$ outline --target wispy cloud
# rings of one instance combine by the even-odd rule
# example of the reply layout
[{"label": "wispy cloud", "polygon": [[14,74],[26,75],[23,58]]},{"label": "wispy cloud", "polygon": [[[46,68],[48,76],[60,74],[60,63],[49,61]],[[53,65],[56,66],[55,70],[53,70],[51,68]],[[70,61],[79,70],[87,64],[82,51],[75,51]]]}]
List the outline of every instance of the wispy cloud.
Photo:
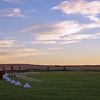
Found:
[{"label": "wispy cloud", "polygon": [[39,34],[36,39],[36,40],[41,41],[45,41],[56,40],[60,40],[60,36],[55,34]]},{"label": "wispy cloud", "polygon": [[38,56],[47,54],[47,53],[37,49],[31,48],[22,48],[24,49],[15,50],[15,53],[17,57],[23,57],[30,56],[28,57],[33,56]]},{"label": "wispy cloud", "polygon": [[6,49],[10,48],[8,49],[13,48],[20,48],[28,46],[24,43],[17,40],[19,39],[12,39],[8,38],[10,39],[5,38],[3,39],[1,39],[0,42],[0,49],[4,49],[2,48]]},{"label": "wispy cloud", "polygon": [[45,41],[41,40],[42,41],[37,40],[33,42],[30,43],[33,44],[56,44],[56,41],[52,41],[54,40],[50,41],[46,40],[47,41],[43,40]]},{"label": "wispy cloud", "polygon": [[62,50],[64,48],[57,47],[53,47],[51,48],[47,48],[47,50],[51,51]]},{"label": "wispy cloud", "polygon": [[[66,14],[68,15],[73,14],[81,14],[87,17],[91,20],[93,19],[93,21],[97,21],[96,15],[100,13],[100,1],[94,0],[90,0],[92,1],[88,2],[84,0],[70,0],[68,1],[66,0],[62,2],[56,6],[55,6],[50,9],[55,10],[60,10]],[[93,17],[90,17],[91,16]]]},{"label": "wispy cloud", "polygon": [[78,22],[74,21],[63,21],[59,22],[46,25],[45,24],[43,25],[34,25],[22,30],[22,32],[29,33],[36,33],[35,36],[35,40],[37,40],[33,43],[43,44],[41,43],[46,44],[54,44],[57,42],[55,41],[61,40],[61,39],[63,36],[79,32],[81,29],[81,28]]},{"label": "wispy cloud", "polygon": [[29,1],[27,0],[2,0],[3,2],[16,4],[17,2],[17,4],[21,4],[25,2],[25,1]]},{"label": "wispy cloud", "polygon": [[61,41],[60,44],[69,44],[78,43],[80,41],[76,40],[64,40],[66,41]]},{"label": "wispy cloud", "polygon": [[94,34],[74,34],[64,37],[62,42],[60,43],[63,44],[68,44],[80,42],[81,40],[85,40],[94,39],[100,38],[100,34],[98,33]]},{"label": "wispy cloud", "polygon": [[0,17],[22,17],[20,18],[26,17],[22,14],[22,10],[19,8],[8,8],[10,9],[6,9],[0,10]]},{"label": "wispy cloud", "polygon": [[42,25],[34,25],[30,26],[20,31],[24,33],[29,33],[34,31],[37,30],[42,29],[40,28],[44,26]]},{"label": "wispy cloud", "polygon": [[62,39],[70,41],[71,40],[79,40],[86,39],[90,39],[95,36],[96,36],[98,35],[90,34],[74,34],[76,35],[73,34],[68,36],[67,36]]},{"label": "wispy cloud", "polygon": [[48,55],[49,53],[48,52],[37,49],[31,48],[20,48],[14,49],[15,48],[11,49],[7,49],[3,50],[5,49],[0,49],[0,56],[3,58],[8,59],[6,58],[11,59],[13,59],[16,58],[14,59],[26,57],[31,57],[44,55]]},{"label": "wispy cloud", "polygon": [[0,48],[7,47],[13,47],[15,43],[15,40],[0,40]]},{"label": "wispy cloud", "polygon": [[1,1],[8,2],[17,2],[21,0],[3,0]]},{"label": "wispy cloud", "polygon": [[[71,21],[65,20],[67,21],[63,21],[59,22],[46,25],[38,25],[40,26],[36,25],[36,26],[34,25],[28,28],[24,29],[24,31],[22,29],[22,31],[28,33],[26,32],[31,33],[29,32],[33,33],[37,33],[35,35],[35,41],[32,43],[41,44],[54,44],[62,42],[61,43],[67,43],[65,44],[72,43],[76,43],[77,41],[79,42],[80,40],[87,39],[91,39],[96,36],[96,37],[100,37],[98,35],[94,34],[93,35],[90,33],[86,34],[81,32],[84,30],[90,29],[91,31],[91,29],[100,27],[100,24],[98,20],[98,22],[94,22],[86,24],[82,24],[76,21]],[[65,40],[63,41],[61,40]],[[66,42],[65,41],[66,40]]]},{"label": "wispy cloud", "polygon": [[100,20],[97,16],[93,15],[95,16],[90,15],[92,16],[86,16],[90,19],[89,20],[93,21],[97,23],[99,22],[100,24]]},{"label": "wispy cloud", "polygon": [[50,33],[51,35],[54,34],[61,34],[61,35],[74,33],[80,31],[80,27],[81,28],[78,23],[79,22],[73,21],[69,21],[65,20],[67,21],[62,21],[50,24],[36,25],[34,25],[22,30],[22,32],[27,32],[25,33],[30,32],[34,32],[35,31],[36,32],[37,31],[42,34],[42,33],[45,34],[43,33],[48,34]]}]

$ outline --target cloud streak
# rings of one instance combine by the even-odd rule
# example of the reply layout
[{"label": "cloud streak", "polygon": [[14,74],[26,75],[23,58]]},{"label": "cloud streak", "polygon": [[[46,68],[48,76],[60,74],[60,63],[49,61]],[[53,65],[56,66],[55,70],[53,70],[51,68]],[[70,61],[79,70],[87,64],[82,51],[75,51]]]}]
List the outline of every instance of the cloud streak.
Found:
[{"label": "cloud streak", "polygon": [[7,49],[3,50],[5,49],[0,49],[0,56],[4,59],[14,59],[26,57],[30,57],[39,56],[48,55],[49,53],[48,52],[37,49],[31,48],[20,48],[14,49],[15,48],[11,49]]},{"label": "cloud streak", "polygon": [[[93,37],[96,38],[94,37],[99,37],[99,35],[95,34],[88,33],[88,34],[83,33],[83,30],[87,30],[87,29],[91,30],[91,29],[100,27],[100,23],[99,22],[95,23],[97,22],[94,22],[86,24],[82,24],[76,21],[71,21],[65,20],[67,21],[56,22],[58,23],[49,24],[46,26],[47,25],[42,25],[41,27],[37,25],[36,26],[34,25],[28,28],[24,29],[23,33],[24,32],[27,33],[27,32],[31,33],[35,33],[35,41],[32,43],[41,44],[56,44],[62,42],[60,43],[65,43],[63,42],[68,43],[66,44],[70,43],[68,44],[72,43],[76,43],[77,41],[79,42],[80,40],[87,39],[93,39]],[[66,42],[65,41],[66,39]]]},{"label": "cloud streak", "polygon": [[29,1],[27,0],[2,0],[3,2],[15,4],[18,3],[16,4],[21,4],[25,2],[25,1]]},{"label": "cloud streak", "polygon": [[8,8],[10,9],[6,9],[0,10],[0,17],[17,17],[15,18],[19,17],[21,18],[26,17],[22,14],[22,10],[19,8]]},{"label": "cloud streak", "polygon": [[15,43],[15,40],[0,40],[0,48],[4,48],[5,46],[5,48],[9,47],[13,47]]}]

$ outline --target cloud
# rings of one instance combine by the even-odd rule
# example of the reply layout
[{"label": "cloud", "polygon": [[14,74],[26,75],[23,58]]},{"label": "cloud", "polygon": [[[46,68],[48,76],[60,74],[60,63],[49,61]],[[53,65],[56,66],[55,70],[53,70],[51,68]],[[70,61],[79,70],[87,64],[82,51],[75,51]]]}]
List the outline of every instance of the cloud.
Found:
[{"label": "cloud", "polygon": [[21,31],[21,32],[26,33],[35,33],[41,35],[39,34],[43,35],[43,39],[45,37],[51,37],[49,38],[53,37],[53,35],[57,36],[58,35],[62,36],[70,34],[79,32],[84,29],[90,29],[100,27],[100,23],[99,19],[95,18],[97,17],[91,16],[87,16],[92,18],[91,19],[91,20],[95,20],[95,22],[83,24],[79,22],[74,20],[68,21],[69,20],[61,21],[49,24],[35,25],[30,26],[22,30]]},{"label": "cloud", "polygon": [[47,55],[50,53],[42,51],[37,49],[31,48],[21,48],[13,49],[15,48],[11,49],[7,49],[3,50],[5,49],[0,49],[0,56],[3,58],[7,58],[12,59],[10,58],[14,59],[15,57],[15,59],[19,58],[28,57],[39,56],[43,55]]},{"label": "cloud", "polygon": [[44,27],[41,25],[33,25],[29,27],[22,30],[21,31],[21,32],[26,33],[33,32],[33,31],[41,29],[41,27]]},{"label": "cloud", "polygon": [[0,48],[9,47],[13,47],[15,44],[15,40],[0,40]]},{"label": "cloud", "polygon": [[75,34],[69,35],[63,38],[63,41],[59,42],[62,44],[68,44],[77,43],[83,40],[95,39],[100,38],[100,34],[98,33],[94,34]]},{"label": "cloud", "polygon": [[53,47],[51,48],[47,48],[47,50],[51,51],[58,50],[62,50],[64,48],[57,47]]},{"label": "cloud", "polygon": [[31,43],[34,44],[56,44],[56,41],[51,41],[45,40],[47,41],[41,41],[37,40]]},{"label": "cloud", "polygon": [[2,0],[5,2],[11,2],[12,3],[13,2],[17,2],[21,0]]},{"label": "cloud", "polygon": [[[95,19],[94,18],[95,22],[93,22],[85,24],[80,23],[76,21],[69,21],[67,20],[59,22],[49,24],[45,25],[46,24],[40,25],[34,25],[22,30],[22,32],[28,33],[32,33],[34,34],[34,38],[35,38],[33,43],[36,44],[56,44],[61,42],[62,43],[70,44],[71,43],[76,43],[77,41],[79,42],[80,40],[87,39],[92,39],[94,37],[95,39],[95,33],[93,36],[91,33],[87,34],[83,33],[83,29],[84,30],[90,29],[89,30],[96,28],[99,28],[100,26],[100,22]],[[65,40],[64,39],[66,38],[67,39],[65,43]],[[96,37],[98,37],[97,34]],[[62,41],[63,39],[64,41]]]},{"label": "cloud", "polygon": [[60,44],[71,44],[79,42],[78,40],[74,41],[76,40],[64,40],[66,41],[61,41]]},{"label": "cloud", "polygon": [[73,1],[68,0],[70,1],[64,1],[58,5],[54,7],[52,7],[52,10],[60,10],[64,12],[66,14],[76,14],[77,13],[85,15],[95,15],[100,13],[100,1],[94,1],[96,0],[92,1],[92,0],[89,2],[84,1],[86,0],[74,0],[76,1],[72,0]]},{"label": "cloud", "polygon": [[[77,21],[73,20],[67,20],[54,23],[48,24],[38,25],[34,25],[29,27],[22,30],[22,32],[27,33],[33,33],[35,37],[34,43],[41,44],[49,44],[53,43],[51,44],[60,43],[67,43],[65,44],[76,43],[80,41],[80,40],[87,39],[99,38],[99,35],[93,34],[91,30],[97,28],[99,28],[100,26],[100,21],[99,17],[97,17],[100,12],[100,1],[94,0],[95,1],[90,0],[92,1],[80,0],[65,0],[59,4],[58,5],[51,8],[53,10],[60,10],[66,14],[66,15],[75,14],[80,14],[86,17],[91,21],[87,23],[81,23]],[[90,30],[91,32],[91,33],[86,34],[82,32],[84,32],[84,30],[85,30]]]},{"label": "cloud", "polygon": [[22,10],[18,8],[10,8],[8,9],[0,10],[0,17],[26,17],[22,14]]},{"label": "cloud", "polygon": [[69,34],[80,31],[81,27],[80,27],[78,22],[74,21],[69,21],[65,20],[67,21],[62,21],[50,24],[40,25],[34,25],[29,27],[22,30],[21,32],[27,32],[25,33],[30,32],[34,32],[34,31],[43,34],[41,33],[45,34],[49,34],[50,32],[51,36],[53,34],[59,34],[64,35],[66,31],[66,34]]},{"label": "cloud", "polygon": [[22,4],[26,2],[27,1],[29,0],[2,0],[3,2],[15,4]]},{"label": "cloud", "polygon": [[11,54],[10,50],[0,48],[0,56],[4,56],[3,57]]},{"label": "cloud", "polygon": [[96,22],[96,23],[100,22],[100,19],[95,16],[86,16],[90,19],[89,20]]},{"label": "cloud", "polygon": [[39,41],[45,41],[56,40],[60,40],[59,34],[58,36],[54,34],[53,35],[49,34],[39,34],[36,39]]},{"label": "cloud", "polygon": [[29,27],[22,30],[21,32],[30,33],[35,33],[35,40],[37,40],[33,43],[40,44],[55,44],[56,42],[57,41],[62,39],[60,38],[66,35],[73,34],[79,32],[81,29],[82,28],[78,22],[74,21],[62,21],[60,22],[53,23],[49,24],[39,25],[34,25]]},{"label": "cloud", "polygon": [[0,49],[4,48],[5,49],[10,48],[14,48],[25,47],[26,45],[21,42],[16,41],[18,40],[10,39],[1,39],[0,42]]},{"label": "cloud", "polygon": [[43,52],[37,49],[29,48],[22,48],[24,49],[15,50],[15,53],[17,57],[22,57],[33,56],[44,55],[48,53],[44,52]]},{"label": "cloud", "polygon": [[79,40],[86,39],[90,39],[95,35],[89,34],[74,34],[76,35],[73,34],[68,36],[67,36],[62,39],[70,41],[68,40]]},{"label": "cloud", "polygon": [[55,10],[60,10],[66,14],[68,15],[73,14],[81,14],[87,17],[91,20],[96,21],[98,20],[96,17],[97,14],[100,14],[100,1],[94,0],[90,0],[92,1],[88,2],[84,0],[72,0],[66,1],[66,0],[62,2],[56,6],[55,6],[50,9]]},{"label": "cloud", "polygon": [[100,36],[100,33],[96,33],[97,36]]},{"label": "cloud", "polygon": [[97,34],[75,34],[69,35],[63,38],[63,42],[62,40],[61,44],[67,44],[80,42],[82,40],[95,39],[100,38],[100,33],[95,33]]},{"label": "cloud", "polygon": [[84,24],[82,25],[82,29],[88,29],[99,28],[100,26],[100,22],[96,22],[98,23],[92,23]]}]

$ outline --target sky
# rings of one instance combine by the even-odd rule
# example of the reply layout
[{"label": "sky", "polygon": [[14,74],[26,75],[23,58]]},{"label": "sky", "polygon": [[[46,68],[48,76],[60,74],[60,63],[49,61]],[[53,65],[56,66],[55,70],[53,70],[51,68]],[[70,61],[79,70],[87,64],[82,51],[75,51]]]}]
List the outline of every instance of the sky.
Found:
[{"label": "sky", "polygon": [[62,65],[92,65],[92,64],[96,65],[100,64],[100,0],[0,0],[0,62],[1,64],[8,63],[14,63],[41,64]]}]

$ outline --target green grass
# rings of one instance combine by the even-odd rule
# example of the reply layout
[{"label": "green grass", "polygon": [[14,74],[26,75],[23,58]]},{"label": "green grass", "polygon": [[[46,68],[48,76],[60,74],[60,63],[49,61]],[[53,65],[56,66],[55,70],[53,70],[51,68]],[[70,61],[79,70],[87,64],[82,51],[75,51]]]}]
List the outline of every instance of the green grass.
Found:
[{"label": "green grass", "polygon": [[[32,89],[25,89],[21,87],[23,86],[17,87],[6,82],[1,80],[0,83],[0,100],[100,100],[100,72],[96,72],[78,71],[67,71],[65,72],[41,72],[40,74],[36,74],[30,75],[28,76],[31,77],[42,80],[41,82],[37,82],[33,81],[34,82],[28,82],[32,85]],[[16,80],[20,80],[23,84],[27,81],[25,81],[18,79]]]}]

